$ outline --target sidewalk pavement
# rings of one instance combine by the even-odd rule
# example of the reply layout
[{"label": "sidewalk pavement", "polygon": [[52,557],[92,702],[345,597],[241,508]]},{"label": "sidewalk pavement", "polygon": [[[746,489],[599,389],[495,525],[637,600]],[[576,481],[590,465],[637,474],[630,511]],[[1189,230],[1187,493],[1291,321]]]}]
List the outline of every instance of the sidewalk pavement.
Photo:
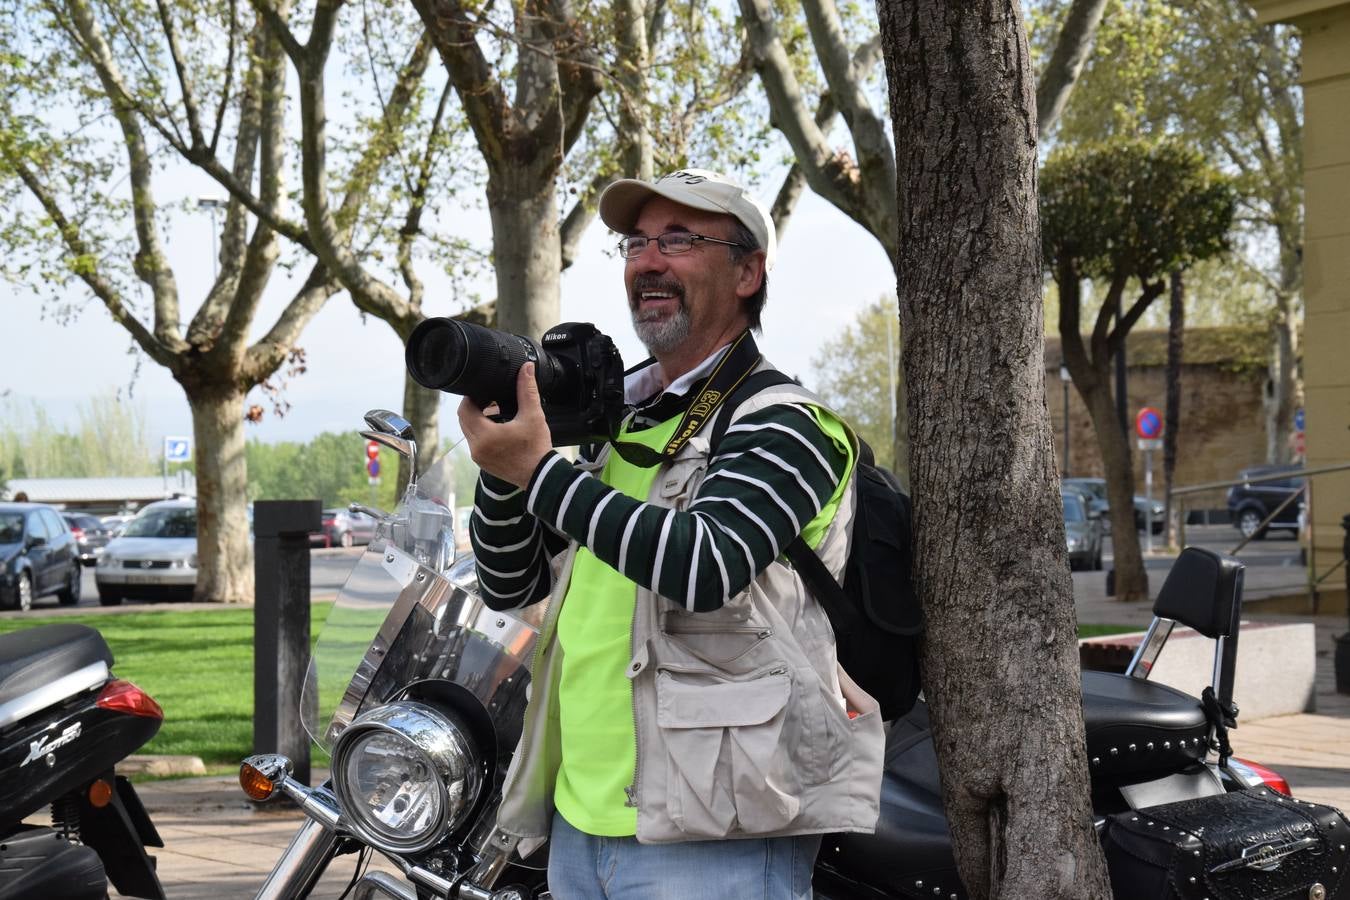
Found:
[{"label": "sidewalk pavement", "polygon": [[[303,819],[296,809],[272,804],[253,804],[245,798],[232,776],[162,781],[137,781],[137,789],[167,846],[154,852],[169,900],[229,900],[253,897]],[[1243,722],[1230,736],[1237,754],[1277,770],[1289,780],[1296,796],[1350,810],[1350,696],[1335,693],[1333,635],[1347,630],[1345,615],[1325,615],[1312,618],[1316,627],[1316,712]],[[1240,555],[1249,567],[1246,582],[1248,598],[1296,591],[1306,575],[1297,562],[1297,544],[1271,540]],[[1104,596],[1103,572],[1074,574],[1076,605],[1080,624],[1122,624],[1144,628],[1151,619],[1149,604],[1124,604]],[[356,858],[350,855],[337,860],[312,896],[318,898],[339,898],[353,874]],[[1197,530],[1189,539],[1220,548],[1232,539],[1231,529]],[[1172,559],[1159,555],[1149,558],[1150,588],[1155,592],[1161,585]],[[1254,613],[1246,618],[1264,621],[1310,621],[1310,617]],[[393,871],[377,854],[371,865]],[[316,784],[327,774],[315,771]]]}]

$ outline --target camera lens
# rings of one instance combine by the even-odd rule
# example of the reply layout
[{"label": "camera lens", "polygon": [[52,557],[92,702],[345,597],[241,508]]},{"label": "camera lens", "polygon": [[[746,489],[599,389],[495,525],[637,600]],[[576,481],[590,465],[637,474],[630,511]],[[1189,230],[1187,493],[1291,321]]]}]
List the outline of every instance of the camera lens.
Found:
[{"label": "camera lens", "polygon": [[468,360],[467,343],[461,323],[446,318],[433,318],[425,321],[416,328],[407,345],[406,362],[414,380],[425,387],[444,390],[448,389],[458,381]]}]

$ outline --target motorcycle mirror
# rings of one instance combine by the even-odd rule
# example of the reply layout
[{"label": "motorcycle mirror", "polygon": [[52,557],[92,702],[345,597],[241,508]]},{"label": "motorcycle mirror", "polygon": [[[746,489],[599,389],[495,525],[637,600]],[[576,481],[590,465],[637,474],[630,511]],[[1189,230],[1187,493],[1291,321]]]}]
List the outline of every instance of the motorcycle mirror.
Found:
[{"label": "motorcycle mirror", "polygon": [[410,484],[416,481],[416,442],[413,440],[372,430],[364,430],[358,433],[363,437],[381,444],[392,449],[409,460],[409,469],[411,473],[411,479]]},{"label": "motorcycle mirror", "polygon": [[389,435],[411,441],[414,437],[414,429],[410,422],[394,412],[381,409],[374,409],[369,411],[364,415],[364,419],[371,429],[385,435]]}]

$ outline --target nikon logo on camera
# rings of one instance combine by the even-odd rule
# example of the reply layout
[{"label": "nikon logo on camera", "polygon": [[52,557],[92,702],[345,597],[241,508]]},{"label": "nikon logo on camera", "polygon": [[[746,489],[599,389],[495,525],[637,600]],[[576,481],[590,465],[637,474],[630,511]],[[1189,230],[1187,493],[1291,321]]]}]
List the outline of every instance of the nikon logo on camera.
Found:
[{"label": "nikon logo on camera", "polygon": [[715,390],[706,390],[698,397],[690,407],[685,416],[684,427],[668,444],[666,448],[667,453],[673,452],[683,445],[701,426],[703,422],[716,408],[722,397],[722,392]]},{"label": "nikon logo on camera", "polygon": [[547,332],[542,338],[542,342],[546,344],[564,342],[569,340],[569,333],[564,331]]}]

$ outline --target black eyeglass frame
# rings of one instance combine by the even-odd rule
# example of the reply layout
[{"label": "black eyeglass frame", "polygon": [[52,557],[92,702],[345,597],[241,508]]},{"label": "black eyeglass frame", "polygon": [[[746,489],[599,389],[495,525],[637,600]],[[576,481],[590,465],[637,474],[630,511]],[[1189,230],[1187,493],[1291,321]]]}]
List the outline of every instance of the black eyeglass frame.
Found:
[{"label": "black eyeglass frame", "polygon": [[[638,258],[646,248],[648,242],[655,240],[659,251],[663,255],[677,255],[688,252],[693,249],[695,243],[700,241],[745,249],[754,249],[742,243],[715,238],[700,234],[682,231],[669,231],[652,238],[645,235],[631,235],[621,238],[617,245],[620,254],[626,261]],[[689,244],[687,248],[671,250],[666,245],[668,237],[688,238]],[[636,252],[631,250],[631,242],[637,238],[644,242]]]}]

